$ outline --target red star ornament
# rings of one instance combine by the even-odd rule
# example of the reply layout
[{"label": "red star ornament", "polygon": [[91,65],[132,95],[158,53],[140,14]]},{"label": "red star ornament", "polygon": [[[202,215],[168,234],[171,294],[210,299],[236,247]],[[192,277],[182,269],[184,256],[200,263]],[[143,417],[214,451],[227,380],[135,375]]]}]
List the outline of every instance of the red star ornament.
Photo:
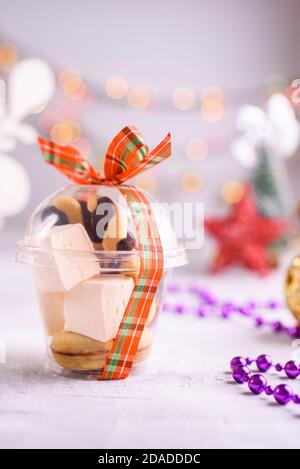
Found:
[{"label": "red star ornament", "polygon": [[240,265],[260,274],[264,275],[268,274],[272,267],[273,261],[267,248],[273,243],[281,238],[291,225],[286,220],[278,218],[268,218],[261,215],[258,211],[251,188],[246,186],[245,193],[241,201],[233,206],[232,211],[226,218],[212,218],[205,221],[205,229],[218,243],[218,251],[212,269],[213,272],[219,272],[232,265]]}]

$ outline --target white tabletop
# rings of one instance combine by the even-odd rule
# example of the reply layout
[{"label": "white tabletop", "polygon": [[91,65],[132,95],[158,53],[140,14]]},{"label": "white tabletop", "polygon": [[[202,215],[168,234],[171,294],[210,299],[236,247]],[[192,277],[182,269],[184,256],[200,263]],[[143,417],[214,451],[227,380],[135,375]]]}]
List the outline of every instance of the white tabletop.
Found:
[{"label": "white tabletop", "polygon": [[[6,448],[77,448],[235,448],[242,447],[299,448],[299,429],[300,409],[293,405],[281,407],[273,403],[273,399],[249,394],[247,387],[233,384],[228,369],[229,359],[235,355],[256,356],[262,353],[270,353],[277,361],[285,361],[291,357],[291,339],[253,328],[246,319],[237,320],[201,319],[186,315],[162,314],[158,326],[156,345],[147,369],[120,382],[104,382],[76,380],[56,375],[44,367],[45,353],[43,339],[29,273],[26,267],[12,262],[10,251],[0,257],[0,291],[1,301],[0,338],[6,344],[6,363],[0,364],[0,446]],[[263,281],[247,274],[233,273],[218,277],[198,277],[203,286],[210,286],[219,296],[236,300],[282,298],[283,273],[276,273]],[[291,319],[290,313],[276,313],[281,318]],[[181,274],[180,281],[187,282],[187,276]],[[294,389],[300,391],[298,382],[293,382]],[[196,272],[189,279],[196,279]]]}]

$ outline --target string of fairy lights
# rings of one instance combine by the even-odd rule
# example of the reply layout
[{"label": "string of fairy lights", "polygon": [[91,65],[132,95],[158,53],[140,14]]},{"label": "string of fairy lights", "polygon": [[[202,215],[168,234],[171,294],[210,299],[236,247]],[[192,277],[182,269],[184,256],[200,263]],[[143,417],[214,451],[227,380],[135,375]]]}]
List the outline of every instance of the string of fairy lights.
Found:
[{"label": "string of fairy lights", "polygon": [[[148,88],[144,86],[130,86],[125,77],[115,76],[108,78],[102,87],[89,86],[78,70],[66,68],[57,73],[58,85],[64,97],[63,101],[58,102],[53,110],[48,110],[45,105],[34,111],[38,115],[37,122],[39,129],[50,137],[55,142],[66,145],[73,145],[85,155],[89,155],[92,148],[91,142],[83,134],[80,123],[76,119],[79,111],[83,104],[91,101],[96,97],[109,104],[117,103],[128,106],[135,111],[161,110],[198,113],[203,120],[212,124],[220,121],[224,118],[225,110],[225,93],[226,95],[226,107],[238,105],[237,101],[245,102],[251,92],[270,95],[276,92],[285,90],[288,85],[288,81],[279,75],[270,75],[264,87],[257,87],[252,90],[240,90],[235,92],[225,92],[218,86],[205,86],[199,94],[193,89],[185,87],[178,88],[169,96],[157,96]],[[196,163],[206,160],[213,151],[219,152],[230,143],[230,136],[219,135],[207,139],[195,138],[186,143],[184,150],[184,154],[189,161]],[[199,170],[184,170],[180,177],[180,185],[183,190],[190,193],[197,193],[203,188],[203,178]],[[17,48],[14,44],[2,42],[0,46],[0,71],[5,73],[9,71],[17,61],[19,57]],[[239,202],[243,195],[244,187],[242,183],[236,180],[230,180],[225,182],[221,188],[220,195],[225,202],[230,204]],[[158,186],[154,175],[149,173],[145,173],[139,177],[137,183],[150,193],[155,193]]]}]

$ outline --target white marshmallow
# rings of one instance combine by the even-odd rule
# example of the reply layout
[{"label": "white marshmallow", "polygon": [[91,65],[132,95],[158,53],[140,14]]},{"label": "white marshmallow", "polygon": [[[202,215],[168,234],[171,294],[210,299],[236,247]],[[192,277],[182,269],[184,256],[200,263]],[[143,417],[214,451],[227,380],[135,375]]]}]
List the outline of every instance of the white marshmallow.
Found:
[{"label": "white marshmallow", "polygon": [[127,305],[134,287],[134,282],[131,277],[120,275],[100,275],[83,282],[65,294],[64,312],[65,318],[65,330],[81,334],[102,342],[106,342],[113,339],[116,335]]},{"label": "white marshmallow", "polygon": [[[39,260],[32,268],[34,283],[41,290],[47,292],[56,292],[67,291],[83,281],[96,275],[99,271],[97,260],[93,253],[93,245],[84,227],[80,224],[68,224],[70,225],[56,226],[51,229],[49,233],[40,243],[41,247],[53,249],[49,254],[49,258],[46,263],[44,258],[42,265],[38,265]],[[71,250],[76,251],[85,251],[85,254],[67,253]]]},{"label": "white marshmallow", "polygon": [[37,289],[36,293],[37,293],[38,304],[42,318],[47,334],[51,336],[64,329],[64,292],[44,292]]}]

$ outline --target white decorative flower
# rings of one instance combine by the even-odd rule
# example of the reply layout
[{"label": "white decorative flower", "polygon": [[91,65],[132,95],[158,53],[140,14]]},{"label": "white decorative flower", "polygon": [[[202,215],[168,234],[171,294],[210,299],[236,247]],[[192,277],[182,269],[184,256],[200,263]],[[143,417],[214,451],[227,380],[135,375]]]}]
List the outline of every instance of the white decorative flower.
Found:
[{"label": "white decorative flower", "polygon": [[7,97],[5,104],[0,104],[0,228],[3,223],[5,217],[10,217],[20,212],[27,205],[30,195],[30,181],[27,173],[21,164],[6,154],[15,148],[17,141],[27,144],[33,144],[36,140],[36,132],[33,126],[20,122],[36,109],[47,104],[54,94],[55,88],[55,81],[53,73],[49,66],[42,60],[34,58],[29,58],[18,63],[12,68],[6,85]]},{"label": "white decorative flower", "polygon": [[275,155],[284,158],[289,158],[295,153],[300,143],[300,125],[296,117],[290,101],[282,94],[274,94],[269,100],[267,104],[267,113],[255,106],[246,106],[242,107],[238,114],[236,123],[237,129],[241,132],[241,136],[233,142],[231,149],[233,156],[246,167],[252,167],[256,164],[258,156],[256,151],[258,147],[265,146],[271,149]]}]

